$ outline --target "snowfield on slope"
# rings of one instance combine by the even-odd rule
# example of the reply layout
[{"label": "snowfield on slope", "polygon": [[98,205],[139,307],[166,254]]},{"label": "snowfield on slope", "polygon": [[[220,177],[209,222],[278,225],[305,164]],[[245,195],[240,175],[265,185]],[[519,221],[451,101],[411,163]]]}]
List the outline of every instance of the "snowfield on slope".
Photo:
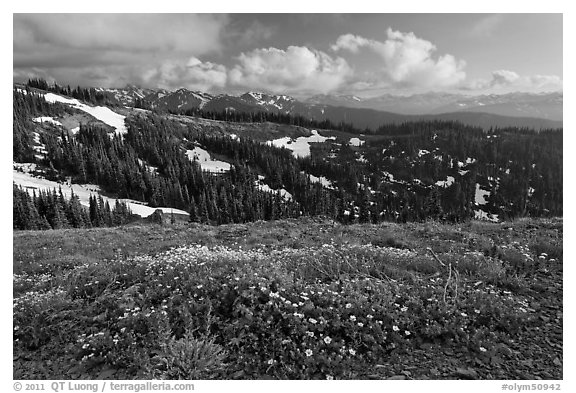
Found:
[{"label": "snowfield on slope", "polygon": [[199,147],[196,147],[192,150],[187,150],[186,154],[191,161],[197,160],[201,167],[205,171],[218,173],[230,171],[231,164],[226,162],[212,159],[209,152]]},{"label": "snowfield on slope", "polygon": [[119,114],[106,107],[93,106],[94,107],[81,103],[80,100],[67,98],[51,93],[47,93],[43,96],[47,102],[53,103],[58,102],[70,105],[74,108],[78,109],[87,113],[99,120],[115,129],[116,134],[121,135],[127,133],[127,129],[125,125],[125,116]]},{"label": "snowfield on slope", "polygon": [[336,137],[325,137],[320,135],[317,130],[311,130],[312,135],[307,137],[299,137],[295,140],[289,137],[285,137],[278,139],[266,142],[267,144],[282,148],[284,147],[292,151],[292,153],[296,158],[301,157],[306,157],[310,156],[310,143],[321,143],[327,140],[334,140]]},{"label": "snowfield on slope", "polygon": [[[89,199],[91,195],[99,195],[100,186],[88,184],[62,184],[42,178],[32,176],[28,173],[23,173],[14,169],[13,172],[13,182],[32,194],[32,190],[46,190],[51,191],[55,188],[61,188],[63,194],[66,198],[70,198],[72,191],[79,197],[80,203],[84,206],[89,206]],[[118,199],[126,203],[133,213],[143,217],[147,217],[154,213],[155,210],[159,209],[168,214],[172,211],[176,214],[188,215],[188,213],[182,210],[165,207],[152,208],[148,206],[143,202],[126,199]],[[19,164],[13,163],[14,167],[21,167],[24,171],[36,168],[35,165]],[[115,199],[102,196],[103,200],[108,202],[112,209],[115,204]]]}]

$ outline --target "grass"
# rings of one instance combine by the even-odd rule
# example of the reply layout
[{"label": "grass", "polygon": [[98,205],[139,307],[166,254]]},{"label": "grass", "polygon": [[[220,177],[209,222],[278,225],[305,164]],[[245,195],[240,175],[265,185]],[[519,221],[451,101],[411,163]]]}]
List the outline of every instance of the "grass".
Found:
[{"label": "grass", "polygon": [[421,223],[342,226],[324,219],[300,219],[213,227],[179,222],[173,225],[138,224],[117,228],[14,233],[14,379],[130,379],[134,378],[187,379],[384,379],[392,377],[423,379],[481,378],[486,379],[562,379],[562,335],[562,220],[524,220],[501,224],[473,222],[454,226],[433,222]]}]

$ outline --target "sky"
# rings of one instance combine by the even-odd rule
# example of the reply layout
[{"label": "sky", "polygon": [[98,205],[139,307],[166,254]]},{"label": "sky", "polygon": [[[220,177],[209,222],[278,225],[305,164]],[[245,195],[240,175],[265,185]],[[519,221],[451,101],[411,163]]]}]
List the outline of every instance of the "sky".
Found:
[{"label": "sky", "polygon": [[440,92],[470,94],[561,91],[563,87],[563,14],[237,14],[17,14],[13,14],[13,81],[24,81],[31,77],[42,77],[62,85],[122,87],[128,84],[173,90],[181,87],[215,93],[225,92],[235,94],[253,90],[304,97],[319,94],[350,94],[362,97],[372,97],[387,94],[405,95],[435,91]]}]

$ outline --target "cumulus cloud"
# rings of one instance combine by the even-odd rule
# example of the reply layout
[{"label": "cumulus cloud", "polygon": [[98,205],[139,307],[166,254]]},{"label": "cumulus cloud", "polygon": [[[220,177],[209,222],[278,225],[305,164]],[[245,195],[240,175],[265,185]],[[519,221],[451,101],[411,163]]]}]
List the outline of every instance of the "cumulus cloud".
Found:
[{"label": "cumulus cloud", "polygon": [[333,58],[326,53],[305,47],[297,46],[290,46],[285,50],[274,48],[263,48],[240,54],[237,58],[238,62],[229,73],[230,84],[269,91],[284,92],[330,92],[340,87],[353,72],[345,59],[339,57]]},{"label": "cumulus cloud", "polygon": [[497,70],[492,72],[492,79],[490,83],[491,86],[507,86],[513,84],[521,78],[516,72],[507,70]]},{"label": "cumulus cloud", "polygon": [[432,88],[453,86],[463,81],[466,77],[464,70],[465,62],[449,54],[442,55],[434,59],[433,55],[436,50],[435,45],[428,41],[417,37],[414,33],[405,33],[387,28],[387,40],[383,42],[351,34],[341,35],[332,46],[333,51],[340,51],[345,50],[356,54],[363,48],[370,50],[378,55],[383,61],[381,71],[386,78],[387,82],[394,85]]},{"label": "cumulus cloud", "polygon": [[175,61],[167,61],[163,63],[158,67],[150,69],[143,73],[143,81],[148,85],[152,85],[171,90],[183,87],[193,90],[209,91],[215,88],[221,88],[225,86],[227,81],[227,70],[224,65],[207,62],[203,62],[195,57],[191,57],[186,63]]}]

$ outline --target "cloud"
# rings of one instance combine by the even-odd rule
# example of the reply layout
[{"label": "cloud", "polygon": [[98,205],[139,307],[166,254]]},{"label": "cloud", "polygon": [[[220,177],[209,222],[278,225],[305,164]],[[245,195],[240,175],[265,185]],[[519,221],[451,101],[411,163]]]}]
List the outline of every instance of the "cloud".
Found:
[{"label": "cloud", "polygon": [[513,84],[521,78],[516,72],[507,70],[497,70],[492,72],[492,79],[490,83],[491,86],[508,86]]},{"label": "cloud", "polygon": [[528,78],[530,84],[536,88],[547,88],[562,89],[563,84],[563,80],[559,76],[555,75],[533,75]]},{"label": "cloud", "polygon": [[468,35],[471,37],[480,38],[488,38],[493,36],[496,30],[502,23],[504,19],[504,14],[493,14],[484,16],[471,26],[468,31]]},{"label": "cloud", "polygon": [[507,70],[496,70],[491,73],[491,79],[478,79],[465,84],[462,88],[463,90],[500,92],[509,91],[520,91],[537,92],[562,90],[563,82],[559,76],[553,75],[540,75],[522,76],[513,71]]},{"label": "cloud", "polygon": [[241,46],[249,46],[253,47],[264,41],[268,40],[275,34],[276,30],[275,26],[266,25],[257,20],[253,20],[249,25],[245,25],[239,22],[231,23],[225,33],[226,42],[230,46],[236,47]]},{"label": "cloud", "polygon": [[209,62],[201,62],[197,57],[192,57],[185,63],[174,61],[167,61],[163,63],[158,67],[148,70],[143,73],[142,78],[145,84],[156,86],[170,90],[184,87],[193,90],[209,91],[215,88],[221,88],[225,86],[227,81],[227,70],[224,65],[216,64]]},{"label": "cloud", "polygon": [[51,47],[56,48],[89,49],[93,51],[110,51],[127,50],[131,52],[173,51],[193,53],[198,55],[210,52],[220,47],[219,36],[227,21],[226,17],[219,15],[179,14],[14,14],[14,42],[15,50],[34,47],[39,48]]},{"label": "cloud", "polygon": [[28,73],[35,69],[54,76],[61,83],[74,81],[83,72],[90,76],[82,84],[100,79],[104,76],[107,81],[120,80],[132,75],[139,75],[143,69],[151,66],[159,66],[167,61],[173,61],[219,52],[222,48],[222,37],[229,18],[224,15],[194,14],[13,14],[13,64],[15,75]]},{"label": "cloud", "polygon": [[344,59],[340,57],[333,58],[326,53],[305,47],[297,46],[290,46],[285,50],[274,48],[263,48],[240,54],[237,59],[238,63],[229,71],[229,82],[234,85],[277,92],[329,92],[338,89],[347,79],[352,74],[352,70]]},{"label": "cloud", "polygon": [[331,47],[335,51],[348,51],[356,54],[363,48],[370,50],[379,56],[383,62],[381,72],[385,78],[383,82],[395,86],[433,88],[442,87],[450,87],[462,82],[466,77],[464,70],[465,62],[449,54],[443,55],[435,59],[432,54],[436,51],[435,45],[426,40],[416,37],[414,33],[405,33],[387,28],[387,40],[383,42],[351,34],[341,35]]}]

